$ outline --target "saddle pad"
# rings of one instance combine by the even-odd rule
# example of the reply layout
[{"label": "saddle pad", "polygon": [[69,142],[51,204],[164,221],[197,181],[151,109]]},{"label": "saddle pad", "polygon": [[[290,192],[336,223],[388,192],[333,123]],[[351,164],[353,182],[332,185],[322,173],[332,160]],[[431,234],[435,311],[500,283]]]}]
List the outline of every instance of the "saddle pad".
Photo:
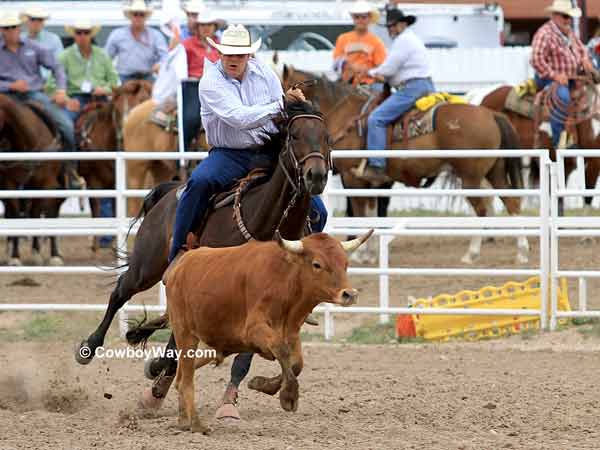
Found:
[{"label": "saddle pad", "polygon": [[[421,136],[433,133],[434,131],[434,127],[435,113],[438,107],[445,103],[439,103],[424,113],[417,112],[417,110],[412,110],[407,114],[414,114],[413,118],[409,119],[408,128],[408,138],[411,139]],[[405,137],[403,127],[404,120],[402,118],[393,125],[393,131],[392,142],[403,142]]]},{"label": "saddle pad", "polygon": [[415,105],[419,111],[425,112],[437,105],[443,103],[451,103],[464,104],[468,102],[465,99],[459,96],[449,94],[444,92],[434,93],[421,98],[416,101]]},{"label": "saddle pad", "polygon": [[535,96],[538,90],[537,85],[534,79],[529,79],[515,86],[514,89],[519,97],[531,96]]},{"label": "saddle pad", "polygon": [[510,90],[506,98],[504,107],[506,109],[533,120],[535,115],[534,96],[530,95],[520,96],[515,87],[515,89]]}]

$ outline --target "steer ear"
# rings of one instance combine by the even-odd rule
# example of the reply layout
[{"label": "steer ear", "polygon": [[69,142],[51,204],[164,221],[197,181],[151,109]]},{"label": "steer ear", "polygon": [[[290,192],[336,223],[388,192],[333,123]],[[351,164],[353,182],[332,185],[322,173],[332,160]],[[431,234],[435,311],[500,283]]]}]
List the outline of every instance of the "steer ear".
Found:
[{"label": "steer ear", "polygon": [[341,242],[342,247],[346,252],[351,253],[354,251],[368,239],[370,238],[374,231],[374,229],[370,229],[369,231],[355,239],[349,241]]},{"label": "steer ear", "polygon": [[291,241],[282,238],[278,231],[275,236],[281,248],[292,253],[297,254],[302,254],[304,250],[302,241],[298,240]]}]

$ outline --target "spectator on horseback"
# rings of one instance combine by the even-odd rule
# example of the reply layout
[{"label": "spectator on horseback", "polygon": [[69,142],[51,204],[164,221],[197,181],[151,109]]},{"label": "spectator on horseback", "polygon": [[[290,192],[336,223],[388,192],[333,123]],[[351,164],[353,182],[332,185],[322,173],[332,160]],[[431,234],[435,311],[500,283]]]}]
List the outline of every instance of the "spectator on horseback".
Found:
[{"label": "spectator on horseback", "polygon": [[386,50],[383,41],[373,33],[369,31],[369,24],[377,23],[379,16],[379,11],[367,2],[363,0],[359,0],[354,2],[350,8],[350,12],[354,25],[354,30],[340,35],[337,39],[333,55],[335,71],[341,79],[354,85],[365,84],[369,85],[377,81],[372,77],[365,72],[382,64],[386,56]]},{"label": "spectator on horseback", "polygon": [[142,79],[152,81],[154,74],[158,72],[160,64],[167,55],[168,49],[164,36],[157,30],[146,26],[146,21],[152,14],[152,8],[142,0],[134,0],[131,4],[124,7],[124,14],[131,21],[130,26],[118,28],[112,31],[108,38],[105,49],[111,58],[117,59],[116,68],[122,83],[132,79]]},{"label": "spectator on horseback", "polygon": [[[4,93],[19,101],[34,101],[40,103],[48,115],[52,118],[61,134],[65,151],[76,151],[73,123],[63,108],[67,102],[66,89],[66,80],[64,71],[50,50],[43,47],[33,40],[20,36],[22,20],[17,14],[8,12],[3,14],[0,18],[0,28],[3,38],[0,42],[0,92]],[[41,66],[49,69],[56,80],[57,90],[52,100],[43,92],[44,81],[40,73]],[[73,189],[82,188],[85,182],[76,172],[74,163],[66,161],[65,165],[68,180],[67,185]]]},{"label": "spectator on horseback", "polygon": [[[389,34],[393,41],[390,51],[383,64],[367,71],[368,76],[384,80],[397,90],[372,111],[368,119],[367,149],[372,150],[382,150],[387,148],[387,127],[396,121],[413,107],[418,99],[435,91],[432,79],[432,71],[425,45],[409,27],[416,22],[416,17],[412,15],[405,15],[400,9],[387,9],[386,20],[386,25]],[[368,163],[355,170],[353,174],[376,185],[382,184],[389,180],[385,174],[386,168],[385,158],[368,158]]]},{"label": "spectator on horseback", "polygon": [[187,57],[188,73],[188,81],[183,84],[183,118],[184,146],[187,151],[193,139],[197,134],[201,124],[200,109],[200,105],[198,93],[198,83],[204,72],[204,68],[205,60],[215,63],[219,58],[219,53],[216,48],[209,44],[207,39],[211,38],[213,42],[218,43],[219,42],[215,35],[219,26],[224,20],[216,18],[207,9],[199,10],[193,31],[193,35],[181,43],[185,49]]},{"label": "spectator on horseback", "polygon": [[113,88],[119,85],[119,77],[108,54],[101,48],[92,44],[92,39],[99,31],[101,27],[86,20],[81,20],[65,27],[66,32],[74,38],[74,44],[69,47],[58,57],[64,69],[67,79],[67,94],[70,98],[67,102],[67,111],[74,122],[86,105],[92,101],[106,101],[111,93]]},{"label": "spectator on horseback", "polygon": [[535,71],[535,79],[538,89],[543,89],[549,86],[555,86],[558,99],[562,105],[560,107],[555,101],[556,109],[552,113],[550,118],[553,148],[557,148],[565,125],[565,119],[568,113],[567,109],[570,102],[570,88],[573,78],[577,77],[581,69],[586,72],[590,72],[593,67],[585,46],[573,31],[573,18],[581,17],[581,10],[577,7],[573,7],[570,0],[554,0],[551,6],[545,9],[551,13],[551,18],[535,33],[532,43],[532,54],[531,63]]},{"label": "spectator on horseback", "polygon": [[[278,156],[259,152],[269,133],[277,133],[278,129],[273,120],[281,116],[284,95],[280,80],[267,64],[250,56],[260,48],[261,38],[253,43],[247,29],[241,25],[227,27],[219,44],[208,36],[207,41],[219,51],[221,59],[216,64],[205,60],[204,72],[199,84],[199,92],[202,120],[211,149],[209,154],[194,171],[189,179],[177,206],[175,226],[173,232],[172,244],[168,259],[172,261],[185,243],[187,235],[205,214],[211,197],[232,185],[234,181],[247,175],[252,169],[273,162]],[[325,224],[327,213],[321,200],[315,197],[312,206],[318,212],[320,219],[314,229],[321,231]],[[300,90],[294,88],[285,94],[286,101],[300,101],[305,99]]]}]

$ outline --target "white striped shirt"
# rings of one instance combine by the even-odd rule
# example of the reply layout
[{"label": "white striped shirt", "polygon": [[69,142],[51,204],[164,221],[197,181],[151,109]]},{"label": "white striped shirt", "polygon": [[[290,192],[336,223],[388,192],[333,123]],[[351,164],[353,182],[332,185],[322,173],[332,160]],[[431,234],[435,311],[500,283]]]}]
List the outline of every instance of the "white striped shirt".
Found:
[{"label": "white striped shirt", "polygon": [[211,147],[221,147],[237,149],[247,149],[263,145],[267,134],[277,132],[277,128],[272,119],[279,115],[283,107],[283,91],[280,80],[270,67],[264,63],[254,58],[250,58],[245,76],[241,82],[228,76],[225,72],[220,61],[213,63],[205,59],[205,70],[199,85],[199,92],[202,122],[206,132],[207,141]]}]

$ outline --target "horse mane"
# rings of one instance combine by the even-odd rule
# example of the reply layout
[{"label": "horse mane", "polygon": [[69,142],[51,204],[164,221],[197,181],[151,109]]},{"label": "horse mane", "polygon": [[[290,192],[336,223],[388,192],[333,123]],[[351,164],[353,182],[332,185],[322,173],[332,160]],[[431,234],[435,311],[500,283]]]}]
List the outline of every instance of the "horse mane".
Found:
[{"label": "horse mane", "polygon": [[27,116],[25,107],[19,104],[7,95],[0,94],[0,109],[4,111],[6,118],[2,127],[10,129],[12,136],[11,144],[19,147],[13,150],[31,151],[35,150],[37,142],[37,135],[34,128],[34,124],[29,123],[30,121]]}]

